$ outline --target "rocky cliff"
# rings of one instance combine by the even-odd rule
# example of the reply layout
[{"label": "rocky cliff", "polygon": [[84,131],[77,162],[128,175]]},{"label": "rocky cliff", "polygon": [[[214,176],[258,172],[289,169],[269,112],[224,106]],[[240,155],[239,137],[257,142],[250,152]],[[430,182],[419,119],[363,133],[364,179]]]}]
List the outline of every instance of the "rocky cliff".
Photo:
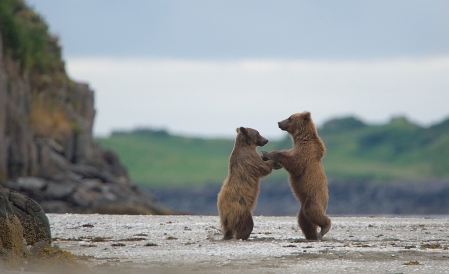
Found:
[{"label": "rocky cliff", "polygon": [[[131,184],[126,171],[113,151],[103,149],[92,140],[92,129],[95,117],[94,100],[94,93],[87,84],[73,82],[66,75],[57,39],[46,32],[47,27],[43,21],[20,1],[11,1],[11,13],[6,14],[7,7],[3,7],[0,23],[0,109],[0,185],[15,190],[35,200],[48,212],[66,212],[148,214],[163,214],[171,212],[156,203],[155,199]],[[39,49],[36,41],[43,41]],[[36,33],[42,36],[35,39]],[[27,30],[30,38],[25,35]]]}]

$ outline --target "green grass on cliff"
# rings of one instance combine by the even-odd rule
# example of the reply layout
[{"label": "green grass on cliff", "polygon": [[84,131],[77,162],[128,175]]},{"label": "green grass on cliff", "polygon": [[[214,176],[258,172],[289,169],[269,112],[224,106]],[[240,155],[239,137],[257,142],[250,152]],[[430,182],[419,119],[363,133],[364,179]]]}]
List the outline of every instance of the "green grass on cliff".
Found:
[{"label": "green grass on cliff", "polygon": [[40,16],[31,9],[21,0],[0,0],[0,28],[3,45],[3,53],[17,61],[20,61],[23,70],[31,71],[42,74],[53,73],[61,73],[65,75],[64,63],[61,57],[61,49],[58,43],[58,38],[48,33],[48,26]]},{"label": "green grass on cliff", "polygon": [[[403,118],[398,118],[385,125],[369,126],[351,117],[332,120],[319,129],[319,133],[328,151],[322,161],[328,178],[343,180],[370,181],[418,180],[440,178],[449,178],[449,119],[439,124],[426,128],[415,125]],[[211,183],[221,184],[228,172],[228,160],[235,140],[190,138],[170,135],[163,131],[139,130],[132,132],[115,133],[111,137],[96,139],[102,146],[115,150],[126,167],[133,182],[141,185],[154,186],[196,185]],[[282,141],[269,143],[262,149],[266,151],[291,148],[291,139],[287,136]],[[268,176],[266,181],[276,181],[287,177],[285,170],[278,170]]]}]

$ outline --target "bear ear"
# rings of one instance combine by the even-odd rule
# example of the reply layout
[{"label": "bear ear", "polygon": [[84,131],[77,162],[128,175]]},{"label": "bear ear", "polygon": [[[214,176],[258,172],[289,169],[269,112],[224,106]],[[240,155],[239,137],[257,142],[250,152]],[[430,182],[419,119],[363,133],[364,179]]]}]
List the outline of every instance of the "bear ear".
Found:
[{"label": "bear ear", "polygon": [[307,111],[304,111],[303,116],[305,121],[306,120],[311,120],[311,113]]},{"label": "bear ear", "polygon": [[247,135],[247,132],[246,128],[242,127],[241,127],[237,129],[237,132],[241,132],[242,134]]}]

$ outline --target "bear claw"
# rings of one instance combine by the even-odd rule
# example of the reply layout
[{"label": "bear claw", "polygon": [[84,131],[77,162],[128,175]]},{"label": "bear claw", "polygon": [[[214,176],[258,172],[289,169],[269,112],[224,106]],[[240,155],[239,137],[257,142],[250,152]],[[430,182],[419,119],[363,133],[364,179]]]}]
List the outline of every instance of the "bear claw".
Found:
[{"label": "bear claw", "polygon": [[269,152],[265,151],[262,151],[262,157],[264,161],[271,160],[271,156]]}]

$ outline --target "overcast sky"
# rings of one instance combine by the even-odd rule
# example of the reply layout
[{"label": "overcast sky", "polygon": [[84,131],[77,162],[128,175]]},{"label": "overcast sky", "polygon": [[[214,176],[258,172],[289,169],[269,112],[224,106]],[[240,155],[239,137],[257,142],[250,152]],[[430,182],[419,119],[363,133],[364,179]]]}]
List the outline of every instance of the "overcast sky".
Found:
[{"label": "overcast sky", "polygon": [[318,126],[330,118],[354,115],[369,123],[387,122],[392,116],[405,115],[412,121],[427,125],[449,118],[449,1],[379,0],[369,1],[213,1],[85,0],[70,1],[48,0],[26,0],[48,22],[51,32],[59,36],[68,72],[73,79],[88,83],[95,92],[97,115],[94,128],[95,135],[107,135],[111,130],[144,127],[166,128],[171,132],[194,136],[235,136],[235,128],[240,126],[253,127],[268,137],[281,137],[281,132],[276,123],[294,113],[309,110]]}]

